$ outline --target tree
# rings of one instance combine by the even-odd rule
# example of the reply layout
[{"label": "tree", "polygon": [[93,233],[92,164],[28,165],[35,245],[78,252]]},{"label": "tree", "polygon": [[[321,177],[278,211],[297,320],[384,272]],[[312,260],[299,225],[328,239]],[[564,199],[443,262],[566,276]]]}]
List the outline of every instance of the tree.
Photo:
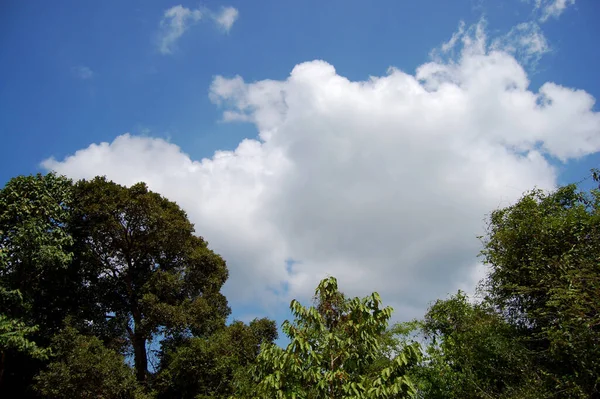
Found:
[{"label": "tree", "polygon": [[[72,267],[72,249],[73,241],[68,229],[71,215],[72,199],[72,183],[69,179],[51,173],[46,175],[21,176],[11,179],[0,191],[0,291],[14,295],[0,295],[0,306],[5,332],[11,331],[12,337],[21,337],[22,348],[46,347],[50,342],[51,337],[60,330],[64,316],[76,315],[79,320],[89,319],[87,295],[78,270]],[[13,348],[2,351],[2,366],[4,378],[0,393],[9,392],[20,397],[27,397],[33,394],[29,389],[33,377],[44,364],[41,356],[30,356],[37,351],[18,351]]]},{"label": "tree", "polygon": [[531,353],[554,397],[584,398],[600,396],[600,268],[600,191],[579,192],[573,184],[548,193],[537,190],[528,193],[516,204],[492,213],[483,256],[491,271],[485,283],[487,299],[519,332],[521,341]]},{"label": "tree", "polygon": [[[0,313],[0,386],[2,385],[4,373],[4,366],[6,358],[6,352],[10,350],[25,354],[33,358],[45,360],[48,356],[49,352],[47,349],[41,348],[34,342],[26,337],[38,331],[38,326],[28,326],[23,322],[9,317],[4,314]],[[0,286],[0,296],[3,304],[11,300],[21,301],[22,299],[19,291],[8,291]]]},{"label": "tree", "polygon": [[8,316],[22,318],[30,325],[39,325],[45,336],[49,338],[60,329],[64,316],[83,304],[72,296],[79,292],[76,279],[71,273],[70,266],[72,258],[72,239],[67,228],[70,218],[72,198],[72,183],[69,179],[51,174],[43,175],[39,174],[35,176],[21,176],[11,179],[0,192],[0,281],[0,285],[7,290],[19,290],[23,299],[15,306],[6,306],[2,309]]},{"label": "tree", "polygon": [[80,181],[74,187],[73,236],[75,243],[75,262],[93,278],[89,283],[93,290],[97,302],[102,304],[104,317],[111,320],[115,329],[123,332],[123,339],[132,347],[137,380],[144,383],[148,373],[147,343],[159,333],[166,337],[177,334],[206,336],[222,327],[229,312],[226,299],[219,291],[229,275],[224,260],[210,249],[203,239],[194,235],[194,228],[180,206],[149,190],[143,182],[128,188],[99,177],[89,181]]},{"label": "tree", "polygon": [[549,393],[541,385],[535,362],[529,357],[526,349],[522,344],[515,328],[508,323],[486,303],[470,303],[466,295],[460,292],[446,300],[438,300],[429,309],[420,327],[428,344],[424,361],[414,372],[414,378],[418,383],[419,397],[428,399],[445,398],[467,399],[472,398],[547,398]]},{"label": "tree", "polygon": [[257,356],[262,344],[272,344],[277,337],[277,329],[274,321],[265,318],[252,320],[248,325],[238,321],[218,331],[209,337],[192,337],[175,342],[171,341],[163,341],[163,348],[161,362],[156,383],[159,399],[227,398],[234,394],[244,398],[249,397],[254,390],[250,372],[256,361]]},{"label": "tree", "polygon": [[55,359],[36,377],[35,389],[43,398],[52,399],[72,398],[77,399],[140,399],[145,396],[137,385],[133,371],[124,361],[123,357],[116,352],[105,347],[100,339],[94,336],[86,336],[78,333],[76,329],[68,325],[53,339],[52,347],[55,353]]},{"label": "tree", "polygon": [[290,308],[295,317],[294,323],[284,322],[282,328],[291,341],[285,350],[273,345],[265,347],[259,355],[256,377],[259,382],[257,396],[268,398],[394,398],[414,396],[415,388],[405,373],[420,360],[420,352],[416,343],[399,349],[397,354],[390,358],[383,358],[383,342],[392,310],[389,306],[382,309],[380,296],[376,293],[362,299],[358,298],[348,299],[338,290],[337,280],[331,277],[321,281],[315,292],[316,307],[304,308],[297,300],[292,301]]}]

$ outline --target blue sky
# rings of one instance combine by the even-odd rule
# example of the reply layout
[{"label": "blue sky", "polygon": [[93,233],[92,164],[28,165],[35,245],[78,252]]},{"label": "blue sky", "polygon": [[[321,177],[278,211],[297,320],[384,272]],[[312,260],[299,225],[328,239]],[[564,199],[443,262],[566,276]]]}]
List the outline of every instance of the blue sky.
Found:
[{"label": "blue sky", "polygon": [[[478,275],[476,237],[482,230],[481,220],[493,207],[514,201],[523,191],[536,185],[546,188],[582,179],[598,162],[600,124],[597,109],[590,99],[600,97],[600,54],[598,50],[600,2],[593,0],[533,0],[316,1],[197,2],[110,0],[104,1],[6,1],[0,14],[0,182],[17,175],[53,169],[76,178],[104,174],[125,185],[140,180],[184,206],[200,232],[229,261],[232,278],[227,290],[236,317],[247,319],[260,314],[282,319],[291,296],[308,297],[320,276],[335,273],[352,294],[380,290],[404,318],[418,316],[428,302],[458,288],[471,288]],[[552,108],[544,111],[525,105],[545,83]],[[423,65],[443,66],[444,86]],[[518,98],[500,83],[515,76]],[[228,27],[218,21],[224,11],[236,9]],[[181,18],[181,36],[175,33],[174,6]],[[423,213],[432,208],[445,210],[439,215]],[[484,33],[485,46],[477,49],[477,40]],[[415,106],[403,118],[393,116]],[[370,76],[380,83],[368,86]]]}]

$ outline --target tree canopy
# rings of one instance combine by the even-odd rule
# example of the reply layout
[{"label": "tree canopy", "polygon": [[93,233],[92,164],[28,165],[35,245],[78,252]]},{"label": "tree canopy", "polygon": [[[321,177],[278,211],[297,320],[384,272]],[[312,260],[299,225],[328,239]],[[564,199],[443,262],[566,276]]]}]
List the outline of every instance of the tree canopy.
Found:
[{"label": "tree canopy", "polygon": [[[259,317],[248,323],[226,320],[231,311],[221,290],[228,277],[227,263],[198,235],[183,209],[141,183],[126,187],[100,177],[76,182],[53,174],[14,177],[0,191],[0,397],[39,398],[199,399],[210,398],[364,398],[483,399],[600,398],[600,190],[581,191],[574,184],[549,192],[533,189],[512,205],[490,213],[487,233],[482,239],[481,259],[489,268],[474,297],[461,292],[433,301],[422,319],[389,325],[393,309],[384,306],[377,292],[362,298],[345,296],[334,277],[324,278],[316,288],[312,307],[293,299],[290,308],[293,319],[280,325],[290,343],[284,348],[276,344],[278,330],[275,321]],[[600,172],[591,175],[598,182]]]},{"label": "tree canopy", "polygon": [[420,355],[417,343],[398,349],[398,354],[385,359],[383,341],[392,311],[390,307],[382,307],[380,296],[376,292],[365,298],[348,299],[338,290],[337,281],[333,276],[321,281],[315,292],[315,306],[306,308],[296,301],[292,301],[290,308],[295,317],[294,323],[285,321],[282,328],[291,341],[285,350],[273,345],[265,348],[259,355],[257,371],[258,393],[266,398],[395,398],[410,397],[416,392],[413,384],[407,376],[407,370],[419,361]]},{"label": "tree canopy", "polygon": [[95,295],[103,305],[104,316],[113,319],[115,326],[126,333],[121,337],[133,348],[137,381],[145,381],[148,371],[147,343],[156,334],[171,335],[176,333],[198,335],[210,334],[223,325],[229,312],[227,302],[220,290],[228,276],[225,260],[210,250],[203,239],[193,234],[194,230],[185,213],[178,205],[151,191],[142,183],[127,188],[99,177],[90,181],[79,181],[74,188],[74,196],[77,206],[73,212],[73,236],[77,246],[77,262],[94,277],[91,283],[95,289]]},{"label": "tree canopy", "polygon": [[[3,293],[18,292],[21,300],[13,301],[6,295],[1,295],[2,345],[3,371],[12,383],[1,388],[33,397],[32,378],[49,364],[34,349],[58,345],[55,337],[64,332],[64,322],[68,318],[71,326],[87,337],[93,336],[120,356],[132,356],[137,381],[147,388],[148,366],[147,344],[155,337],[169,338],[173,336],[206,337],[223,328],[230,308],[220,290],[229,274],[224,260],[208,248],[206,241],[194,234],[194,227],[178,205],[151,191],[142,183],[127,188],[101,177],[74,183],[65,177],[48,174],[13,178],[0,192],[0,287]],[[99,348],[99,342],[93,341],[90,348]],[[22,349],[6,351],[9,346]],[[68,353],[59,347],[57,353]]]},{"label": "tree canopy", "polygon": [[558,391],[562,397],[589,397],[600,393],[600,191],[580,192],[574,184],[549,193],[536,190],[527,194],[515,205],[493,212],[490,219],[489,234],[485,241],[484,258],[491,270],[485,282],[486,299],[520,332],[520,341],[530,351],[547,385]]},{"label": "tree canopy", "polygon": [[54,358],[42,372],[36,377],[35,389],[43,398],[54,399],[71,398],[76,399],[109,398],[122,398],[141,399],[145,396],[137,385],[133,372],[119,353],[105,347],[100,339],[94,336],[85,336],[78,333],[76,329],[68,325],[53,339],[52,346],[55,350]]},{"label": "tree canopy", "polygon": [[250,396],[253,390],[251,370],[263,345],[273,344],[277,336],[277,329],[274,321],[265,318],[255,319],[248,324],[236,321],[208,338],[198,337],[163,341],[163,348],[156,386],[159,399],[216,398],[228,398],[233,395]]},{"label": "tree canopy", "polygon": [[421,324],[421,331],[428,340],[425,362],[416,370],[423,398],[600,398],[600,191],[594,188],[588,192],[578,190],[576,185],[569,185],[550,192],[535,190],[527,193],[515,204],[492,212],[489,219],[488,232],[483,241],[482,257],[490,271],[481,283],[479,300],[470,301],[462,292],[446,300],[438,300],[430,308]]}]

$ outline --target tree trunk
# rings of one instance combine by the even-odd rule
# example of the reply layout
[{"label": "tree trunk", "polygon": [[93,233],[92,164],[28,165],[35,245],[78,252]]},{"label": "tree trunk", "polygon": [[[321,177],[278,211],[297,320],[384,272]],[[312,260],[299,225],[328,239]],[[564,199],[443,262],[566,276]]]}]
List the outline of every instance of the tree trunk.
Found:
[{"label": "tree trunk", "polygon": [[146,339],[137,332],[135,332],[133,338],[132,343],[134,351],[134,361],[135,365],[136,377],[137,381],[143,383],[146,381],[148,365],[147,355],[146,348]]},{"label": "tree trunk", "polygon": [[[142,319],[142,314],[139,308],[132,282],[132,278],[130,274],[126,272],[125,276],[125,280],[127,284],[127,289],[131,305],[131,313],[133,320],[133,332],[129,326],[127,326],[134,351],[134,358],[136,378],[138,382],[145,383],[148,371],[148,362],[146,348],[146,336],[140,331],[140,327]],[[128,256],[127,262],[130,272],[133,268],[133,263]]]}]

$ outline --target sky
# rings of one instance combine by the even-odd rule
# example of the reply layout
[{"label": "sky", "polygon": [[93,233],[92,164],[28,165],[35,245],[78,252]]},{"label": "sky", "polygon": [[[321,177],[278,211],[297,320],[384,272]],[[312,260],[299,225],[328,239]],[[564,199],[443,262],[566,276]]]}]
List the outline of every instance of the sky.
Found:
[{"label": "sky", "polygon": [[140,0],[70,1],[53,2],[7,0],[0,7],[0,184],[17,175],[53,171],[77,179],[103,175],[126,186],[140,181],[183,207],[198,231],[227,262],[231,275],[224,288],[235,318],[246,321],[265,316],[284,321],[291,298],[308,301],[321,277],[337,276],[341,289],[350,295],[366,295],[376,290],[395,311],[395,321],[422,316],[430,303],[462,289],[471,293],[486,270],[478,256],[489,212],[516,202],[524,192],[535,187],[547,190],[584,179],[600,160],[600,115],[595,101],[600,95],[599,2],[595,0],[479,0],[365,1],[343,0],[288,2],[278,0],[189,2]]}]

